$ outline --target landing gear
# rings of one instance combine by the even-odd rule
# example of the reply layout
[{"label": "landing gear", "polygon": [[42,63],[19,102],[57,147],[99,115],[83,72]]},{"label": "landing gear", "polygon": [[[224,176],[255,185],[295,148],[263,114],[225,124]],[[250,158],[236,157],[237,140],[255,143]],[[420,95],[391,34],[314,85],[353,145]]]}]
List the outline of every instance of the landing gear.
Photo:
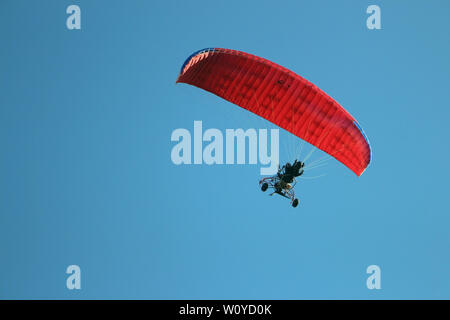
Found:
[{"label": "landing gear", "polygon": [[264,192],[268,190],[269,188],[275,190],[269,195],[278,194],[282,196],[291,200],[291,204],[294,208],[298,206],[299,200],[295,196],[294,188],[296,183],[295,176],[292,183],[287,183],[279,178],[277,175],[273,177],[267,177],[262,179],[259,183],[262,191]]}]

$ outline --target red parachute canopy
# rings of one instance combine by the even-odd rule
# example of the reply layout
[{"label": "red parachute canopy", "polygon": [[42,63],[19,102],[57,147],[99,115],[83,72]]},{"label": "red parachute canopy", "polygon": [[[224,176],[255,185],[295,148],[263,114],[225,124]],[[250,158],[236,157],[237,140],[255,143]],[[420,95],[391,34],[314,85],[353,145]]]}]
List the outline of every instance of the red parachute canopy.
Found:
[{"label": "red parachute canopy", "polygon": [[265,59],[246,53],[234,50],[218,48],[208,48],[196,52],[189,57],[182,66],[177,82],[187,83],[208,91],[258,115],[301,138],[332,156],[345,165],[359,176],[364,172],[371,160],[371,151],[369,143],[363,131],[354,118],[341,106],[333,99],[312,83],[291,71],[279,65]]}]

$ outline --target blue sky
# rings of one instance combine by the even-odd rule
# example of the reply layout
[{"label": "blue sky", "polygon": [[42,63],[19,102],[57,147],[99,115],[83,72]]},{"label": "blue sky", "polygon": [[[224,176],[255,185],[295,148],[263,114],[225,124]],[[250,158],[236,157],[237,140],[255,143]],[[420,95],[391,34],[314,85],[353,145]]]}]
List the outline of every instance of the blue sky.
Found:
[{"label": "blue sky", "polygon": [[[448,143],[450,53],[448,1],[188,1],[0,1],[0,150],[0,298],[169,299],[437,299],[450,298],[450,249],[448,189],[450,152]],[[303,180],[296,187],[302,204],[294,210],[285,199],[266,196],[258,188],[259,166],[175,166],[170,159],[172,131],[177,128],[193,129],[193,120],[202,120],[204,128],[259,128],[270,125],[250,113],[197,88],[175,83],[182,62],[193,52],[204,47],[222,47],[245,51],[270,59],[309,79],[342,104],[360,123],[372,143],[373,162],[360,179],[335,159],[309,175],[327,174],[319,179]],[[74,263],[82,269],[82,290],[67,290],[65,268]],[[77,3],[82,10],[82,30],[66,29],[66,7]],[[381,7],[382,30],[367,30],[365,9],[373,3]],[[380,265],[382,290],[366,289],[366,268],[373,264]],[[281,131],[281,139],[290,147],[301,141]],[[323,152],[316,151],[311,160],[322,158]],[[282,147],[281,156],[287,158],[288,149]]]}]

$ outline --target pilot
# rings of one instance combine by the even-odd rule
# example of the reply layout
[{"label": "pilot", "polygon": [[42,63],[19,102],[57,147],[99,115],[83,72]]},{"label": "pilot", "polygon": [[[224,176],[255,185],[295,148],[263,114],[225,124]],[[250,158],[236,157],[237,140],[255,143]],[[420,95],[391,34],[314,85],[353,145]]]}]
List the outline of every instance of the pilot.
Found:
[{"label": "pilot", "polygon": [[304,171],[300,169],[304,168],[304,163],[300,161],[295,160],[293,164],[292,165],[288,162],[284,167],[284,173],[282,176],[282,180],[286,182],[287,183],[291,183],[295,177],[302,175]]}]

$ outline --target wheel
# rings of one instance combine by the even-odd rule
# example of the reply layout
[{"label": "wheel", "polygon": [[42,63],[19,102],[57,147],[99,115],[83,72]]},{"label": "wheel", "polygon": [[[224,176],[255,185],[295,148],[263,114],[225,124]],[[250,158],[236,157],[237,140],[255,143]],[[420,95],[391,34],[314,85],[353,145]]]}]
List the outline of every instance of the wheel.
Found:
[{"label": "wheel", "polygon": [[294,199],[293,203],[292,204],[292,205],[294,208],[297,207],[297,206],[299,202],[299,200],[298,199]]},{"label": "wheel", "polygon": [[267,183],[263,183],[261,187],[261,189],[264,193],[268,188],[268,184]]}]

